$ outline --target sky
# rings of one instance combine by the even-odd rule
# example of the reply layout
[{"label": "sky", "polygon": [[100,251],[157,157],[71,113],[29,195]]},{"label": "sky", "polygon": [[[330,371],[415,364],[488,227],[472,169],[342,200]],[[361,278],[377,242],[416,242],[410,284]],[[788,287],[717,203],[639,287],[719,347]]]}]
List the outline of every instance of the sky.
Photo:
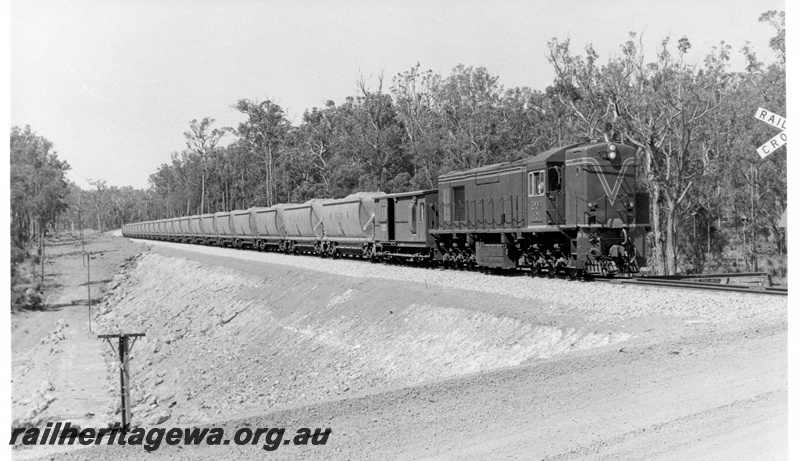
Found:
[{"label": "sky", "polygon": [[430,69],[445,76],[458,64],[486,67],[505,88],[526,86],[543,91],[554,79],[546,57],[548,41],[570,39],[575,52],[591,42],[603,61],[616,54],[631,30],[643,35],[645,48],[653,58],[661,39],[688,37],[692,45],[689,60],[698,63],[722,40],[734,47],[733,70],[744,69],[744,60],[738,52],[749,40],[763,62],[774,62],[774,55],[767,45],[775,30],[757,20],[763,11],[784,9],[784,2],[775,0],[573,1],[280,1],[221,1],[81,0],[59,1],[12,0],[10,8],[10,126],[28,126],[52,142],[59,157],[72,165],[67,177],[83,188],[90,188],[88,180],[105,179],[108,185],[147,188],[149,176],[175,152],[186,148],[184,135],[192,119],[215,118],[215,127],[236,126],[245,117],[231,107],[238,99],[273,100],[282,106],[296,125],[305,110],[332,100],[338,104],[357,92],[356,80],[363,75],[374,90],[382,73],[387,92],[393,76],[419,63],[423,70]]}]

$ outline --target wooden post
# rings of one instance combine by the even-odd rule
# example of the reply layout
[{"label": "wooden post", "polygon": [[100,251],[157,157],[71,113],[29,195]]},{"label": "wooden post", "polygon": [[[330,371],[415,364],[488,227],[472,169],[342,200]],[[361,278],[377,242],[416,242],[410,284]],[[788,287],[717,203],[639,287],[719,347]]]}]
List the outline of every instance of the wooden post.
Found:
[{"label": "wooden post", "polygon": [[127,338],[121,335],[118,339],[119,356],[120,364],[120,386],[121,408],[122,427],[127,428],[130,421],[130,411],[128,403],[130,398],[129,383],[129,378]]},{"label": "wooden post", "polygon": [[91,285],[90,266],[90,262],[92,253],[88,252],[83,254],[86,259],[87,275],[87,303],[89,319],[89,329],[92,333],[91,310],[91,306],[92,302],[91,297]]},{"label": "wooden post", "polygon": [[[144,333],[121,333],[117,334],[110,334],[98,335],[98,338],[107,340],[113,351],[114,347],[110,340],[113,338],[118,338],[118,347],[116,351],[118,353],[120,370],[120,388],[122,431],[123,433],[127,432],[131,423],[131,417],[130,377],[129,370],[130,352],[138,337],[145,337]],[[132,343],[128,343],[129,338],[133,338]]]}]

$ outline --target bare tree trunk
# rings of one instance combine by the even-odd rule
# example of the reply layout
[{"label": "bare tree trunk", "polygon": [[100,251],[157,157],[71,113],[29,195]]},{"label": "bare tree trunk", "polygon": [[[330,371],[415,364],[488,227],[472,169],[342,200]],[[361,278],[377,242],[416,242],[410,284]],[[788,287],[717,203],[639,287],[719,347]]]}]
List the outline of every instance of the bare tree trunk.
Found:
[{"label": "bare tree trunk", "polygon": [[[200,210],[200,214],[204,214],[205,212],[205,200],[204,202],[205,194],[205,169],[203,169],[203,172],[201,180],[201,197]],[[187,210],[187,216],[188,214],[188,208]]]},{"label": "bare tree trunk", "polygon": [[41,231],[41,237],[40,241],[41,249],[41,255],[40,259],[41,269],[41,281],[44,282],[45,272],[44,273],[45,259],[45,241],[44,243],[45,232],[43,228]]},{"label": "bare tree trunk", "polygon": [[651,264],[655,273],[662,275],[665,273],[666,264],[665,257],[665,253],[663,245],[663,233],[661,225],[659,208],[660,188],[657,184],[652,184],[650,188],[650,199],[651,225],[654,241],[653,252],[653,256],[651,260]]},{"label": "bare tree trunk", "polygon": [[751,165],[751,171],[752,173],[751,178],[750,197],[751,215],[750,220],[752,232],[751,233],[751,254],[753,271],[758,271],[758,262],[757,239],[757,230],[755,216],[755,198],[757,194],[756,190],[758,183],[758,171],[755,167]]},{"label": "bare tree trunk", "polygon": [[676,232],[676,220],[677,204],[675,199],[671,196],[667,194],[667,214],[666,219],[667,219],[665,256],[666,262],[666,275],[675,275],[677,272],[677,248],[675,236]]},{"label": "bare tree trunk", "polygon": [[269,168],[272,164],[272,153],[267,146],[267,156],[266,160],[267,176],[267,206],[272,206],[272,170]]}]

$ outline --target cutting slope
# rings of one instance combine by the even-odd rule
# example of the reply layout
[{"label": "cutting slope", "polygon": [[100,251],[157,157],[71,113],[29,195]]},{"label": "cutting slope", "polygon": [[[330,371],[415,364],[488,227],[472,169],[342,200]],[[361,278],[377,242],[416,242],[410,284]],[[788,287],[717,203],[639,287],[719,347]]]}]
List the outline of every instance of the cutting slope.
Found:
[{"label": "cutting slope", "polygon": [[[134,395],[140,400],[133,417],[141,421],[195,422],[231,416],[293,402],[311,402],[335,396],[518,365],[524,362],[626,341],[632,334],[604,324],[583,324],[574,318],[538,315],[535,304],[500,295],[453,291],[421,284],[326,275],[284,266],[268,266],[257,276],[221,266],[206,266],[194,260],[148,253],[128,275],[128,281],[101,309],[99,331],[143,331],[148,337],[134,348]],[[494,305],[501,305],[521,315],[500,314]]]},{"label": "cutting slope", "polygon": [[[327,446],[282,448],[269,454],[277,459],[478,459],[523,458],[528,459],[785,458],[786,410],[786,299],[592,284],[401,267],[183,245],[157,243],[119,278],[101,309],[100,324],[105,331],[142,331],[149,335],[134,347],[134,424],[172,426],[177,424],[223,426],[227,435],[242,427],[331,427],[333,434]],[[253,459],[265,455],[260,446],[165,447],[151,454],[166,459]],[[69,459],[140,459],[142,447],[98,446],[65,455]]]}]

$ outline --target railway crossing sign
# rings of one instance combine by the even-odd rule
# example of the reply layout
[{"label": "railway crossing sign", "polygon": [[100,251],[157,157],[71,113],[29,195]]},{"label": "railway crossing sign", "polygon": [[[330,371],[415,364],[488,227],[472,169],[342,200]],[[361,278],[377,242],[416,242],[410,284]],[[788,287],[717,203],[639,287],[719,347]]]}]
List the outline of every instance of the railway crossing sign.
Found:
[{"label": "railway crossing sign", "polygon": [[778,115],[760,107],[759,107],[754,117],[760,120],[782,130],[779,134],[775,136],[766,143],[759,147],[757,150],[762,159],[782,146],[787,143],[786,124],[786,119]]}]

